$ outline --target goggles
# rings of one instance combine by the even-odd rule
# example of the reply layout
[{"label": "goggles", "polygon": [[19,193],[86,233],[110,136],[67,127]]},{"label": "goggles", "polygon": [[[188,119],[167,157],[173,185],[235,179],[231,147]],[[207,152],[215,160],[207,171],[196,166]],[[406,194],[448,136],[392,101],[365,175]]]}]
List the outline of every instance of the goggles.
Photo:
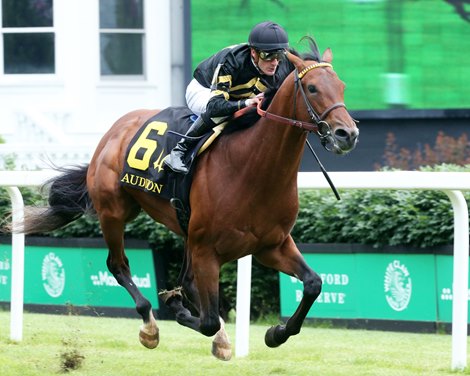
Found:
[{"label": "goggles", "polygon": [[264,61],[271,61],[275,59],[279,61],[283,60],[284,59],[286,55],[286,51],[284,50],[278,50],[269,52],[265,51],[258,51],[259,57]]}]

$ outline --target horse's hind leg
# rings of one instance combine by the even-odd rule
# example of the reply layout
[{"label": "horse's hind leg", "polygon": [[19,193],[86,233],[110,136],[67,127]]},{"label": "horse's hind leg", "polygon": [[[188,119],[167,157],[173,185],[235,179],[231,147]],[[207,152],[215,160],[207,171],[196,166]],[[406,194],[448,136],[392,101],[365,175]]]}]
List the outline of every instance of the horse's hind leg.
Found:
[{"label": "horse's hind leg", "polygon": [[139,334],[139,341],[146,347],[151,349],[157,347],[159,342],[159,332],[152,310],[151,304],[141,293],[131,278],[129,263],[124,251],[124,220],[114,216],[100,213],[100,222],[104,238],[108,246],[109,252],[107,260],[107,264],[108,268],[119,284],[127,290],[135,302],[137,312],[143,317],[143,322]]},{"label": "horse's hind leg", "polygon": [[265,338],[266,345],[270,347],[276,347],[286,342],[289,337],[299,333],[304,320],[311,307],[321,292],[322,281],[319,275],[312,270],[306,263],[303,257],[290,236],[279,249],[268,250],[255,255],[258,261],[267,266],[285,273],[296,277],[303,282],[304,289],[303,296],[299,305],[294,314],[288,320],[285,325],[279,325],[271,327],[267,332]]}]

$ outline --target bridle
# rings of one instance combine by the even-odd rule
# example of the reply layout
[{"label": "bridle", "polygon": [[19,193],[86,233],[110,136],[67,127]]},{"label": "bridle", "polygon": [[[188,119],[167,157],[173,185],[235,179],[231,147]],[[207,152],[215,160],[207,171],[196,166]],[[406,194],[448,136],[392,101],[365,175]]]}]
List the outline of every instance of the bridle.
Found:
[{"label": "bridle", "polygon": [[[329,107],[320,114],[317,113],[308,99],[304,89],[301,83],[301,79],[309,72],[314,69],[326,67],[333,68],[330,63],[322,62],[310,65],[298,72],[297,67],[294,71],[295,94],[294,97],[294,119],[277,115],[262,109],[261,108],[262,101],[258,102],[257,110],[258,114],[263,117],[303,129],[309,132],[314,132],[319,136],[321,144],[329,151],[337,150],[341,149],[337,145],[336,141],[332,134],[330,125],[324,120],[330,112],[341,107],[346,108],[345,104],[341,102],[335,103]],[[313,123],[297,120],[295,115],[297,91],[300,91],[310,117],[312,119]]]}]

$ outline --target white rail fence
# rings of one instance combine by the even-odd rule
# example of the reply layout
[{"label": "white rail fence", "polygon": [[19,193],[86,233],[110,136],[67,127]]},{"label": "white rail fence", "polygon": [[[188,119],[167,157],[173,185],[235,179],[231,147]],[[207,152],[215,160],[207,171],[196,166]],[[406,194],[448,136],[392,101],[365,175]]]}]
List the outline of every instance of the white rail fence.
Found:
[{"label": "white rail fence", "polygon": [[[445,192],[451,201],[454,213],[454,237],[452,330],[452,355],[451,368],[455,370],[467,368],[468,275],[469,249],[469,232],[468,207],[461,190],[470,190],[470,173],[454,172],[405,172],[331,172],[330,176],[338,189],[389,189],[420,190],[439,190]],[[10,338],[15,341],[22,341],[23,332],[24,253],[24,235],[15,233],[12,237],[11,309]],[[237,357],[246,356],[249,351],[248,343],[249,335],[251,280],[251,255],[238,260],[237,296],[236,309],[237,313],[235,351]],[[38,186],[56,174],[54,171],[38,171],[32,172],[6,171],[0,173],[0,185],[7,189],[12,202],[13,221],[20,221],[23,215],[23,200],[18,186]],[[330,189],[321,173],[299,173],[298,189]]]}]

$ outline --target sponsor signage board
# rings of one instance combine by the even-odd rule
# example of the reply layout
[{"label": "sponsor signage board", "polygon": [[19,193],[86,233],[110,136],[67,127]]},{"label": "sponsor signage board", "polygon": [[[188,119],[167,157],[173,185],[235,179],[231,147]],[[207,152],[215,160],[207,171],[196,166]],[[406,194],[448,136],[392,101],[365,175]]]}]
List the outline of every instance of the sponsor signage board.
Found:
[{"label": "sponsor signage board", "polygon": [[[346,254],[324,253],[303,254],[307,262],[321,277],[323,282],[322,293],[308,313],[307,318],[360,319],[397,320],[435,322],[452,322],[452,267],[453,257],[449,255],[419,254],[355,253]],[[280,273],[281,304],[281,317],[291,316],[297,308],[303,293],[303,284],[295,278]]]},{"label": "sponsor signage board", "polygon": [[[80,306],[120,307],[135,307],[133,300],[124,288],[120,286],[107,268],[106,261],[108,253],[107,249],[97,248],[66,248],[35,246],[25,246],[25,269],[24,304],[31,304],[64,305],[69,304]],[[143,294],[151,303],[154,309],[158,309],[157,289],[152,252],[147,249],[127,249],[126,252],[131,268],[133,280]],[[10,301],[11,291],[11,246],[0,244],[0,301]]]}]

